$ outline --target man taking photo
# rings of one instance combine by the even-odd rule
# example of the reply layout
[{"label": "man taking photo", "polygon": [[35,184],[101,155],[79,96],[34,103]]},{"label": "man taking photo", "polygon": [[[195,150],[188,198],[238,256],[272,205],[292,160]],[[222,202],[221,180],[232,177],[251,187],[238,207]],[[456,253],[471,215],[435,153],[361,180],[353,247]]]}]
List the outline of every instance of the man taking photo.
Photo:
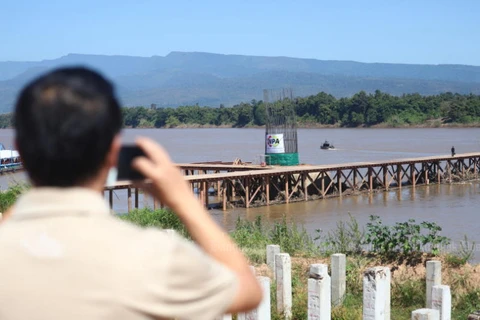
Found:
[{"label": "man taking photo", "polygon": [[28,84],[20,93],[15,108],[15,142],[32,186],[31,190],[21,196],[0,229],[0,319],[80,319],[212,319],[224,313],[244,312],[254,308],[261,302],[261,289],[245,258],[226,233],[219,228],[193,194],[180,172],[158,144],[148,138],[139,138],[136,143],[147,156],[135,159],[133,167],[150,180],[147,191],[174,211],[185,225],[195,244],[177,236],[171,236],[160,230],[141,229],[112,216],[102,194],[109,170],[116,167],[121,143],[120,133],[122,121],[120,107],[111,84],[96,72],[83,68],[62,68],[49,73]]}]

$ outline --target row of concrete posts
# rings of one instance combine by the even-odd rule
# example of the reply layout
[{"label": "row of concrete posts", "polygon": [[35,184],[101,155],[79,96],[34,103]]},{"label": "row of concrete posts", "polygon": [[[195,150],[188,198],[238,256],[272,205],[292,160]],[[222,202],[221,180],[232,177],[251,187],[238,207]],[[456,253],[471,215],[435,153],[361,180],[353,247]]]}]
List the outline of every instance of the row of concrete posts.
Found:
[{"label": "row of concrete posts", "polygon": [[[330,275],[326,264],[312,264],[309,271],[308,288],[308,320],[331,320],[331,306],[337,306],[343,303],[346,290],[346,256],[342,254],[333,254],[331,258]],[[389,267],[379,267],[368,268],[363,274],[363,320],[390,320],[390,290],[391,276]],[[426,308],[412,311],[412,319],[419,320],[451,320],[451,295],[449,286],[441,285],[441,261],[427,261],[426,276]],[[279,245],[267,245],[267,264],[273,273],[273,280],[276,284],[276,310],[287,319],[292,319],[292,293],[291,260],[289,254],[281,253]],[[245,314],[237,314],[237,320],[271,320],[271,300],[270,294],[271,280],[267,277],[259,276],[258,279],[264,291],[263,301],[257,309]],[[219,319],[225,320],[232,319],[231,315],[226,315]]]}]

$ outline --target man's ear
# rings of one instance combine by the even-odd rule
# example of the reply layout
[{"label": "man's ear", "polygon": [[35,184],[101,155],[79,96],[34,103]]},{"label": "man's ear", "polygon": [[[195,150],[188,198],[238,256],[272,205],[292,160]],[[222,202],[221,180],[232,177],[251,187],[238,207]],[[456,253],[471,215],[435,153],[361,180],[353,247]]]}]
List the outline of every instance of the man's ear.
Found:
[{"label": "man's ear", "polygon": [[120,134],[117,134],[112,141],[109,152],[106,159],[107,163],[107,165],[109,168],[117,166],[118,158],[119,153],[121,148],[121,141]]}]

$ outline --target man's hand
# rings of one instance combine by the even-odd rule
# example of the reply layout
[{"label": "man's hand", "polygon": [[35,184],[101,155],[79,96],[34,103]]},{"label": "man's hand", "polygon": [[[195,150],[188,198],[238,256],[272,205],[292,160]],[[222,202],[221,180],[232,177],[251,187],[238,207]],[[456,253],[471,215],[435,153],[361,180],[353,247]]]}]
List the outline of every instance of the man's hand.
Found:
[{"label": "man's hand", "polygon": [[238,289],[234,300],[227,310],[228,313],[244,312],[253,309],[262,301],[262,291],[260,285],[251,271],[246,258],[229,236],[215,222],[200,202],[195,197],[188,184],[177,167],[173,164],[165,151],[156,143],[152,140],[147,138],[139,138],[136,143],[145,153],[147,157],[140,157],[134,160],[133,167],[152,181],[151,185],[145,185],[146,190],[161,201],[176,213],[184,224],[192,238],[208,255],[228,268],[235,273],[239,283]]},{"label": "man's hand", "polygon": [[145,153],[147,157],[139,157],[134,160],[133,167],[141,173],[148,179],[152,181],[152,185],[146,185],[147,191],[160,200],[161,202],[175,211],[179,210],[181,206],[185,204],[186,200],[193,201],[197,201],[180,171],[170,159],[166,151],[151,139],[142,137],[135,142]]}]

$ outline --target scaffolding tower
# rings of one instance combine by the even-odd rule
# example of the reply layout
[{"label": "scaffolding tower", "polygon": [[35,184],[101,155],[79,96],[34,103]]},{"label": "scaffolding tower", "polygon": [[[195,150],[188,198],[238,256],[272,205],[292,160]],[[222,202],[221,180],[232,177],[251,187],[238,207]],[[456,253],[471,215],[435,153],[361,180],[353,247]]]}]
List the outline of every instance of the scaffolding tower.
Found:
[{"label": "scaffolding tower", "polygon": [[290,166],[299,164],[297,129],[295,106],[293,99],[293,93],[292,89],[282,89],[280,90],[264,90],[264,101],[266,113],[266,129],[265,152],[267,164],[274,165]]}]

